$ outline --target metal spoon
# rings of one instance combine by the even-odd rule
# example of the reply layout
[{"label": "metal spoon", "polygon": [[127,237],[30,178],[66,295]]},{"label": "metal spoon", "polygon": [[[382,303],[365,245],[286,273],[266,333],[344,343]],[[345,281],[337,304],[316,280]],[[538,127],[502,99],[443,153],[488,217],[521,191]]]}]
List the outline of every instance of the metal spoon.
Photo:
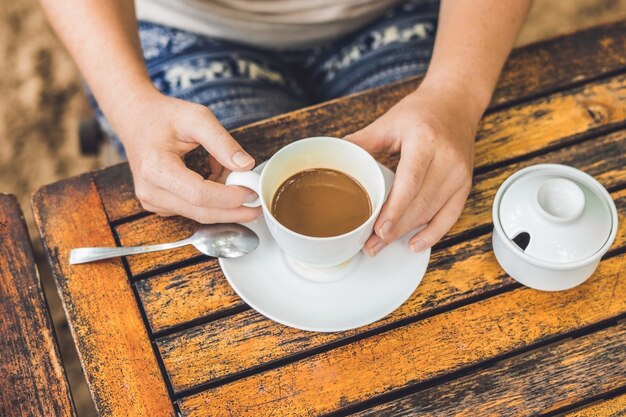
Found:
[{"label": "metal spoon", "polygon": [[186,239],[169,243],[132,247],[93,247],[73,249],[70,254],[70,264],[78,264],[122,256],[138,254],[175,248],[188,245],[192,245],[201,252],[212,257],[235,258],[248,254],[257,248],[259,244],[259,239],[255,232],[244,226],[237,224],[202,225],[193,235]]}]

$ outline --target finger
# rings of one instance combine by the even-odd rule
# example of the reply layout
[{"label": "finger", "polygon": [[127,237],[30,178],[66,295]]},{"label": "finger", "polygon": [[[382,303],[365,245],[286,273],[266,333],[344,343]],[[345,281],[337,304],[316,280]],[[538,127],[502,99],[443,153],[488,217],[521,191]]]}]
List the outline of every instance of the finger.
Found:
[{"label": "finger", "polygon": [[[444,189],[433,187],[427,179],[423,187],[400,220],[390,233],[390,240],[394,240],[404,235],[410,231],[429,222],[446,203],[448,196],[455,192],[448,192]],[[373,234],[368,240],[364,246],[364,250],[369,256],[374,256],[386,247],[388,243],[383,240],[377,235]]]},{"label": "finger", "polygon": [[459,217],[463,209],[468,194],[464,189],[460,189],[450,198],[433,218],[427,226],[419,232],[414,235],[409,241],[409,245],[412,251],[419,253],[431,247],[441,239],[450,229],[455,223]]},{"label": "finger", "polygon": [[[152,168],[144,180],[149,181],[161,188],[172,193],[188,204],[199,207],[226,208],[236,208],[245,203],[254,201],[257,197],[256,193],[247,188],[236,186],[227,186],[223,184],[203,179],[202,176],[187,168],[178,156],[170,153],[162,153],[157,163],[151,164]],[[152,199],[153,203],[153,204],[158,200]]]},{"label": "finger", "polygon": [[452,196],[458,191],[458,185],[452,181],[442,181],[440,177],[429,171],[418,193],[399,219],[394,225],[387,238],[389,242],[403,236],[410,231],[429,222]]},{"label": "finger", "polygon": [[154,213],[160,216],[167,217],[177,214],[172,212],[162,209],[147,202],[141,202],[141,205],[144,210]]},{"label": "finger", "polygon": [[166,190],[155,188],[152,190],[153,198],[157,203],[146,202],[142,204],[145,209],[156,213],[163,216],[180,215],[204,224],[234,222],[243,223],[251,221],[257,218],[262,213],[260,208],[239,207],[226,209],[220,208],[212,208],[194,206],[181,199],[176,195]]},{"label": "finger", "polygon": [[363,249],[368,255],[373,257],[377,254],[387,245],[380,237],[375,234],[372,234],[365,244]]},{"label": "finger", "polygon": [[385,140],[385,132],[379,132],[376,122],[373,123],[358,131],[345,136],[344,140],[354,143],[365,149],[367,151],[371,153],[376,153],[383,152],[388,150],[388,141]]},{"label": "finger", "polygon": [[374,230],[378,236],[388,243],[392,241],[399,236],[397,226],[400,220],[405,214],[410,205],[420,191],[429,167],[432,157],[430,153],[426,152],[420,152],[418,141],[405,141],[401,151],[401,156],[394,181],[389,195],[376,222]]},{"label": "finger", "polygon": [[178,214],[196,221],[203,224],[224,223],[245,223],[253,221],[261,215],[262,211],[260,207],[241,207],[226,209],[209,208],[190,206],[185,206]]},{"label": "finger", "polygon": [[248,154],[243,149],[239,144],[219,122],[208,108],[200,105],[190,107],[186,107],[176,114],[176,122],[175,127],[178,135],[181,140],[196,142],[203,146],[211,155],[225,167],[233,171],[250,170],[254,165],[254,159]]}]

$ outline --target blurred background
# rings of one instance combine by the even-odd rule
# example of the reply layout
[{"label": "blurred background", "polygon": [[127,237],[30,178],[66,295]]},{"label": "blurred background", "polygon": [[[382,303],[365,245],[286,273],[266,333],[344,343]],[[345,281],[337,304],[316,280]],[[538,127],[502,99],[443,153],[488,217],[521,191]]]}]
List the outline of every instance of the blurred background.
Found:
[{"label": "blurred background", "polygon": [[[88,113],[77,69],[51,30],[36,0],[2,0],[0,7],[0,192],[16,194],[26,215],[52,316],[79,417],[95,416],[94,410],[73,345],[67,323],[38,239],[30,207],[30,195],[42,185],[101,167],[110,162],[112,158],[81,155],[78,140],[78,127],[81,117]],[[518,46],[598,24],[626,19],[626,0],[536,0],[517,42]]]}]

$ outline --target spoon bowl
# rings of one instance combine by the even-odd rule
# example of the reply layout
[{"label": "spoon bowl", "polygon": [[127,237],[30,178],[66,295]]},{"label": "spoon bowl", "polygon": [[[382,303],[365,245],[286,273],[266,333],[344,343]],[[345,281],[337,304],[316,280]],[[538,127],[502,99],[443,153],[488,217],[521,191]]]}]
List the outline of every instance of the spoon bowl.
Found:
[{"label": "spoon bowl", "polygon": [[236,258],[247,254],[255,250],[259,244],[259,239],[255,232],[244,226],[237,224],[216,224],[209,227],[201,227],[190,237],[191,243],[197,250],[209,256],[223,258]]}]

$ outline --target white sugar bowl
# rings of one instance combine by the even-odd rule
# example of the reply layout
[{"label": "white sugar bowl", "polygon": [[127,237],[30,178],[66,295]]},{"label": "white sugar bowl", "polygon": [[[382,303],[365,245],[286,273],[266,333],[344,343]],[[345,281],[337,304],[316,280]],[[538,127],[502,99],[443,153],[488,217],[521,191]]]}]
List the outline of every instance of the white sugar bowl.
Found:
[{"label": "white sugar bowl", "polygon": [[618,219],[615,205],[606,189],[590,175],[569,166],[553,164],[541,164],[525,168],[515,173],[502,184],[495,197],[492,212],[494,227],[492,240],[494,253],[502,268],[513,278],[524,285],[538,290],[553,291],[569,289],[582,283],[593,274],[603,256],[611,246],[617,233]]}]

